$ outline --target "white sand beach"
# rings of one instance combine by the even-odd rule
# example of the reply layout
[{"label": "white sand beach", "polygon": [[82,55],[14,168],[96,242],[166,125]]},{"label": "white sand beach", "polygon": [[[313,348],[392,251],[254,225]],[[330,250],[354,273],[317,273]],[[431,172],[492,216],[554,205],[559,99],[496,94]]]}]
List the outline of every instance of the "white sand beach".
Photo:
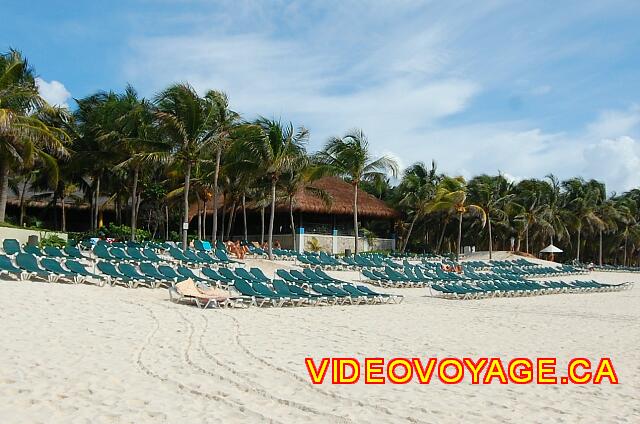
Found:
[{"label": "white sand beach", "polygon": [[[3,339],[0,354],[0,423],[116,423],[318,422],[391,423],[414,422],[451,423],[467,422],[572,423],[640,423],[640,289],[613,293],[567,294],[532,297],[455,301],[427,297],[426,289],[395,289],[406,297],[401,305],[367,306],[343,306],[269,309],[207,310],[169,303],[167,289],[132,289],[30,282],[0,281],[0,318]],[[434,380],[431,384],[383,385],[311,385],[303,362],[306,356],[386,357],[498,356],[503,358],[557,356],[560,363],[572,357],[611,357],[621,382],[617,385],[472,385],[467,382],[449,386]],[[603,282],[640,281],[640,274],[594,273],[588,277]],[[346,279],[348,273],[336,273]]]}]

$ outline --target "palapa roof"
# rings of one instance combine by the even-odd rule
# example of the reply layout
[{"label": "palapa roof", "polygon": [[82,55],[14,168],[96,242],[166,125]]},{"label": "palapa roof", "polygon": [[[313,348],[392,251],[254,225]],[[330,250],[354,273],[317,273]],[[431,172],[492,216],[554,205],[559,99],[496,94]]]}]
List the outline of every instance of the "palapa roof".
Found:
[{"label": "palapa roof", "polygon": [[[328,194],[331,199],[331,203],[328,207],[323,200],[308,190],[300,189],[294,198],[294,211],[298,212],[309,213],[344,215],[353,215],[353,201],[354,193],[352,185],[337,177],[323,177],[312,183],[312,187],[323,190]],[[395,218],[399,216],[399,212],[385,203],[385,202],[358,188],[358,215],[365,217],[387,219]],[[286,204],[278,207],[285,208]]]}]

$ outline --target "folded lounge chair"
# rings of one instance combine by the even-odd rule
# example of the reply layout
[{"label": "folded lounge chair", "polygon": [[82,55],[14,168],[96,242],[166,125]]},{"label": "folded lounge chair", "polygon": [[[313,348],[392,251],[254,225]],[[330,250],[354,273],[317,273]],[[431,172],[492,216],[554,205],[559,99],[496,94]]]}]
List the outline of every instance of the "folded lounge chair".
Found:
[{"label": "folded lounge chair", "polygon": [[185,303],[183,302],[195,303],[200,308],[205,309],[210,306],[219,307],[229,303],[233,304],[232,299],[227,292],[219,289],[211,289],[198,287],[196,283],[191,279],[187,279],[176,284],[168,289],[171,301],[177,303]]}]

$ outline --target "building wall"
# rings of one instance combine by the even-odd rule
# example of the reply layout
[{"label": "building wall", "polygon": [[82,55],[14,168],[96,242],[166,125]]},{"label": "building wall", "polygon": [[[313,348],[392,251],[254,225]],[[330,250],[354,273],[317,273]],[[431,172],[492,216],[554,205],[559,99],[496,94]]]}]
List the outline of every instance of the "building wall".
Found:
[{"label": "building wall", "polygon": [[[343,254],[347,248],[353,252],[355,248],[354,236],[339,236],[312,234],[297,234],[298,242],[303,239],[303,250],[311,250],[309,246],[310,241],[315,238],[323,251],[334,254]],[[383,238],[375,238],[371,246],[365,237],[359,239],[359,251],[364,252],[374,250],[395,250],[395,240]],[[292,235],[288,234],[274,234],[273,238],[274,242],[278,239],[283,249],[293,249]],[[249,241],[260,241],[260,235],[249,235]],[[231,238],[235,240],[243,238],[242,236],[236,236]]]}]

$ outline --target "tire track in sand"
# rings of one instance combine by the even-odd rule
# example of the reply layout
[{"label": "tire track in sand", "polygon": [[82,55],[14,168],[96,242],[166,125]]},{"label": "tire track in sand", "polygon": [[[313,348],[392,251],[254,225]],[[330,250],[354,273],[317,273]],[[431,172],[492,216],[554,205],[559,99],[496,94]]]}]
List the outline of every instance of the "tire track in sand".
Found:
[{"label": "tire track in sand", "polygon": [[[229,394],[216,390],[214,391],[202,392],[181,382],[159,374],[154,371],[145,365],[142,359],[144,352],[151,346],[153,338],[160,330],[160,321],[152,309],[142,304],[133,302],[123,301],[124,302],[140,307],[148,313],[154,323],[154,328],[147,336],[136,357],[136,364],[139,369],[150,377],[166,384],[170,384],[176,387],[181,391],[200,397],[225,404],[235,410],[253,415],[264,422],[277,423],[284,424],[279,421],[251,409],[229,398]],[[186,352],[191,346],[193,333],[191,333],[188,338]]]},{"label": "tire track in sand", "polygon": [[[389,409],[379,405],[362,402],[362,401],[333,393],[317,387],[310,388],[307,380],[290,371],[265,360],[257,355],[243,344],[240,340],[240,325],[237,319],[233,316],[225,312],[218,312],[222,315],[226,316],[232,320],[234,325],[234,338],[235,342],[245,354],[254,360],[261,363],[266,366],[283,374],[300,384],[306,389],[312,389],[313,393],[318,393],[339,401],[347,402],[351,406],[355,405],[367,409],[373,409],[390,417],[399,418],[412,423],[421,423],[418,419],[406,416],[400,416]],[[424,413],[430,412],[421,407],[412,407]]]}]

